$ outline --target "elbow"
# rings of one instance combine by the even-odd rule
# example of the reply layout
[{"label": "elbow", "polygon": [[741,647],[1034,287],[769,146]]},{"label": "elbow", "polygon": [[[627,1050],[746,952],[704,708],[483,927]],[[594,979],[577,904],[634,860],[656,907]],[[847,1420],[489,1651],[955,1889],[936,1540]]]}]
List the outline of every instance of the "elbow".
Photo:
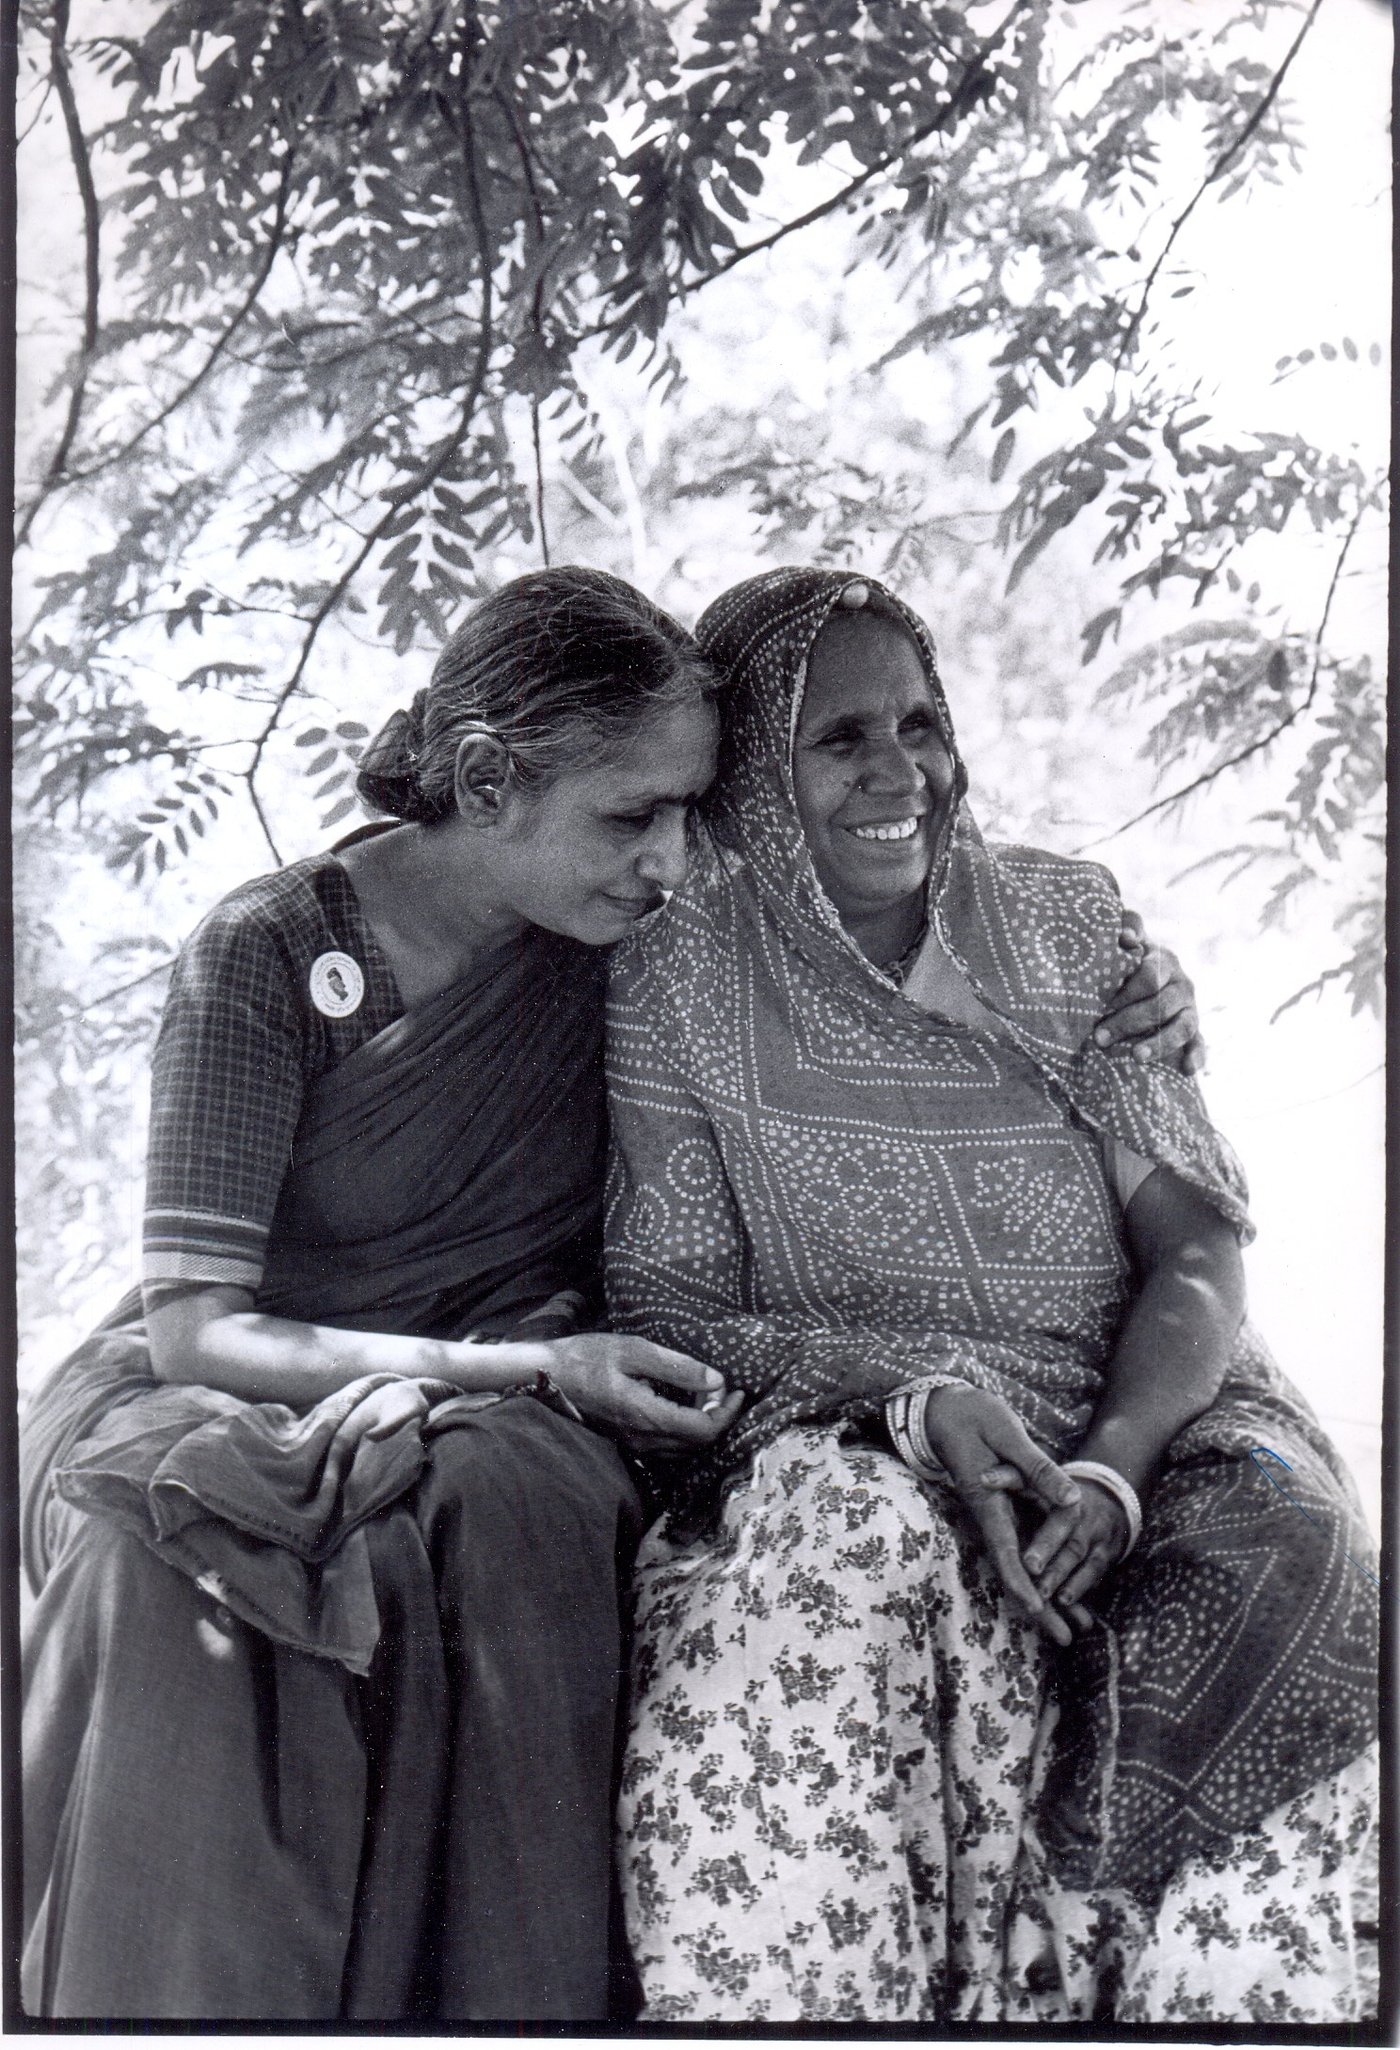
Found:
[{"label": "elbow", "polygon": [[1177,1287],[1207,1325],[1217,1330],[1228,1344],[1232,1344],[1245,1318],[1246,1296],[1243,1262],[1238,1241],[1229,1227],[1222,1227],[1217,1233],[1190,1236],[1179,1249],[1175,1263]]},{"label": "elbow", "polygon": [[156,1381],[164,1385],[178,1385],[189,1377],[181,1371],[182,1349],[173,1340],[169,1330],[161,1327],[154,1318],[148,1318],[148,1345],[151,1374]]}]

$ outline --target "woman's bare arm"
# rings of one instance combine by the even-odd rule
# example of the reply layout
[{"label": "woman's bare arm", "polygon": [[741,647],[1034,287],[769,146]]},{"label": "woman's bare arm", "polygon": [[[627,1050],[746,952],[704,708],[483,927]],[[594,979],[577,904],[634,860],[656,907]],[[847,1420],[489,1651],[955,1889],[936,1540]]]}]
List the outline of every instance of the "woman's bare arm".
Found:
[{"label": "woman's bare arm", "polygon": [[[147,1322],[153,1373],[162,1381],[210,1386],[252,1402],[274,1401],[305,1408],[366,1375],[391,1375],[406,1382],[439,1381],[465,1392],[498,1391],[532,1382],[545,1371],[584,1416],[646,1449],[686,1449],[705,1445],[731,1422],[738,1400],[729,1397],[708,1413],[694,1406],[695,1397],[722,1389],[722,1377],[696,1361],[636,1337],[597,1331],[552,1339],[478,1343],[339,1329],[258,1313],[248,1290],[211,1286],[167,1301],[151,1310]],[[379,1398],[373,1428],[386,1429],[424,1401],[411,1393],[401,1400]],[[651,1384],[674,1388],[679,1399],[671,1401]]]},{"label": "woman's bare arm", "polygon": [[[1138,1289],[1126,1317],[1090,1429],[1076,1456],[1112,1467],[1141,1492],[1147,1488],[1166,1449],[1178,1433],[1210,1407],[1218,1393],[1245,1308],[1243,1268],[1236,1232],[1211,1205],[1171,1171],[1159,1167],[1140,1185],[1126,1209],[1125,1228],[1138,1275]],[[1025,1564],[1042,1594],[1067,1607],[1079,1603],[1120,1555],[1126,1532],[1123,1513],[1110,1493],[1091,1482],[1082,1482],[1079,1507],[1049,1514],[1025,1552]]]},{"label": "woman's bare arm", "polygon": [[1125,1228],[1139,1283],[1120,1333],[1105,1389],[1078,1457],[1108,1463],[1142,1490],[1172,1439],[1215,1400],[1246,1308],[1243,1266],[1237,1232],[1210,1203],[1170,1170],[1159,1167],[1142,1182],[1126,1208]]}]

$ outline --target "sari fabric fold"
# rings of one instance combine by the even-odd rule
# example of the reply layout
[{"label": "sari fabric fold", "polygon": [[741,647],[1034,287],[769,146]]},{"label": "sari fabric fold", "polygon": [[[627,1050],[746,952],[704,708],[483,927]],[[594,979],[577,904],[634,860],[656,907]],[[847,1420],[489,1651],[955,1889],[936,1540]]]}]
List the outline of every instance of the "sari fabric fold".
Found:
[{"label": "sari fabric fold", "polygon": [[[816,879],[797,816],[789,759],[810,649],[850,579],[833,572],[787,570],[753,580],[720,600],[701,623],[702,646],[728,679],[725,752],[711,812],[715,847],[656,927],[632,940],[613,965],[608,1068],[616,1134],[606,1235],[609,1301],[615,1322],[710,1361],[750,1397],[736,1425],[678,1487],[670,1526],[678,1541],[712,1528],[722,1487],[742,1483],[758,1454],[793,1427],[833,1421],[875,1432],[893,1390],[940,1375],[993,1391],[1057,1459],[1074,1453],[1101,1392],[1132,1282],[1127,1250],[1102,1163],[1105,1133],[1183,1178],[1246,1236],[1246,1191],[1237,1160],[1209,1122],[1196,1084],[1172,1067],[1100,1052],[1090,1035],[1124,973],[1117,888],[1101,866],[984,843],[963,801],[966,783],[927,630],[894,596],[865,581],[919,645],[955,766],[955,798],[928,884],[928,920],[992,1020],[986,1032],[919,1008],[858,952]],[[1254,1333],[1244,1330],[1216,1404],[1172,1444],[1140,1547],[1107,1590],[1099,1645],[1059,1662],[1061,1710],[1044,1830],[1072,1883],[1156,1886],[1186,1856],[1219,1843],[1360,1753],[1374,1732],[1374,1602],[1369,1545],[1345,1469]],[[1290,1462],[1295,1505],[1270,1485],[1251,1455],[1261,1445]]]}]

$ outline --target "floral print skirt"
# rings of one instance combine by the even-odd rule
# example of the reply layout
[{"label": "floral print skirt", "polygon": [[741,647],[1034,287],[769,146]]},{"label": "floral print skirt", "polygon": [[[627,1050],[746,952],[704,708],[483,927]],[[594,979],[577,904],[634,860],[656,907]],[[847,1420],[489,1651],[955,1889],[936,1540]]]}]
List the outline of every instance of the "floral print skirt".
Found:
[{"label": "floral print skirt", "polygon": [[1069,1893],[1048,1874],[1033,1825],[1045,1731],[1046,1642],[1009,1602],[959,1505],[879,1448],[843,1442],[838,1426],[802,1426],[763,1449],[747,1482],[729,1493],[715,1534],[679,1547],[654,1529],[639,1558],[633,1699],[621,1808],[623,1895],[648,2021],[1337,2021],[1358,2015],[1352,1879],[1375,1812],[1374,1761],[1365,1757],[1272,1815],[1220,1857],[1183,1866],[1154,1912],[1125,1892]]}]

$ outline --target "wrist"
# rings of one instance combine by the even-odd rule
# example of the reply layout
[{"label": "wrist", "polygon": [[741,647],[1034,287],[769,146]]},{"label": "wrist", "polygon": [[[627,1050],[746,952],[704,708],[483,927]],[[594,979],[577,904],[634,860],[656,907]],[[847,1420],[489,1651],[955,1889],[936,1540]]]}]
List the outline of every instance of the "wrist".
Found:
[{"label": "wrist", "polygon": [[1145,1443],[1140,1433],[1127,1424],[1108,1419],[1101,1423],[1096,1422],[1074,1454],[1074,1458],[1099,1462],[1115,1470],[1139,1494],[1149,1487],[1159,1459],[1161,1448],[1154,1444]]},{"label": "wrist", "polygon": [[1111,1464],[1093,1459],[1077,1458],[1064,1462],[1061,1471],[1077,1483],[1095,1486],[1112,1498],[1117,1506],[1125,1526],[1125,1538],[1119,1556],[1120,1561],[1134,1549],[1141,1534],[1143,1518],[1140,1501],[1133,1485]]},{"label": "wrist", "polygon": [[544,1341],[505,1341],[499,1344],[467,1339],[453,1342],[450,1347],[451,1365],[447,1377],[469,1392],[500,1392],[534,1384],[540,1375],[549,1373],[555,1365],[551,1347]]}]

